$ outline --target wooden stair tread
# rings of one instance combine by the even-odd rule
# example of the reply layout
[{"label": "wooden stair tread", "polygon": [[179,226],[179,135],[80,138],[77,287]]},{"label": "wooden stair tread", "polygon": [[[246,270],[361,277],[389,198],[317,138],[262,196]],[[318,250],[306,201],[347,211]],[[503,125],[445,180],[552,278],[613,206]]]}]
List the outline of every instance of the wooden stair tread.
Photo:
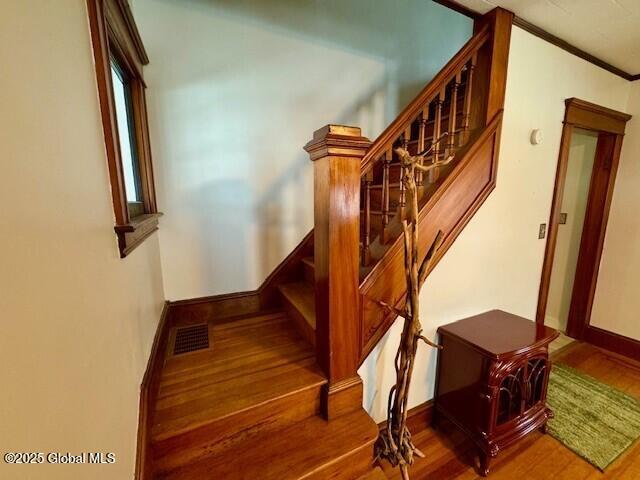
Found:
[{"label": "wooden stair tread", "polygon": [[388,478],[380,467],[376,467],[375,469],[368,473],[360,477],[358,480],[388,480]]},{"label": "wooden stair tread", "polygon": [[319,417],[315,416],[279,431],[259,434],[214,455],[167,472],[161,472],[154,475],[154,480],[188,480],[206,478],[218,478],[227,480],[247,479],[276,480],[289,480],[306,478],[358,451],[370,450],[378,434],[377,426],[364,410],[358,410],[329,422]]},{"label": "wooden stair tread", "polygon": [[315,286],[307,282],[295,282],[282,285],[278,287],[283,296],[297,309],[311,327],[315,330],[316,325],[315,302]]},{"label": "wooden stair tread", "polygon": [[161,441],[214,422],[221,418],[309,389],[318,389],[327,381],[316,364],[314,351],[308,343],[301,339],[284,314],[259,317],[254,323],[248,318],[237,324],[229,323],[210,326],[210,350],[167,358],[161,377],[151,436],[153,441]]}]

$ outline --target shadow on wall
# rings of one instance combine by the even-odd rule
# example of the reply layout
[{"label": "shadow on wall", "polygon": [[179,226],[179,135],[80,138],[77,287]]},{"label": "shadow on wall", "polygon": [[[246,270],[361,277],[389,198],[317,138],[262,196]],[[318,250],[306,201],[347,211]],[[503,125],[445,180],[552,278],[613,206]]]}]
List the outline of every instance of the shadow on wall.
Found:
[{"label": "shadow on wall", "polygon": [[175,300],[256,288],[313,227],[313,167],[302,147],[311,138],[313,131],[330,122],[362,126],[364,134],[373,139],[471,35],[471,22],[429,1],[413,0],[376,2],[375,9],[368,0],[324,1],[136,0],[133,5],[151,62],[146,71],[151,132],[158,182],[159,205],[165,212],[160,233],[166,296]]}]

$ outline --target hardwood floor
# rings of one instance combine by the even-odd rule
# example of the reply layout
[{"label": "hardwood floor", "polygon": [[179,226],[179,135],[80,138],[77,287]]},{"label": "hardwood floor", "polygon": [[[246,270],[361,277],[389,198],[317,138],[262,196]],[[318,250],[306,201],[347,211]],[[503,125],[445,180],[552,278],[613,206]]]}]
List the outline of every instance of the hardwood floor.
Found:
[{"label": "hardwood floor", "polygon": [[173,354],[176,330],[172,331],[161,374],[158,394],[153,409],[151,444],[153,455],[153,479],[158,480],[189,480],[203,478],[242,480],[353,479],[371,470],[371,452],[378,430],[372,419],[361,409],[355,409],[329,423],[319,416],[321,388],[326,384],[326,378],[317,366],[313,348],[301,337],[292,320],[285,311],[270,311],[222,320],[211,320],[208,324],[209,348],[178,355]]},{"label": "hardwood floor", "polygon": [[[534,432],[499,455],[492,463],[492,469],[489,478],[496,480],[529,479],[577,480],[610,479],[640,479],[640,440],[634,444],[603,473],[569,450],[551,436]],[[426,454],[426,459],[417,459],[411,470],[411,480],[430,479],[480,479],[473,466],[476,461],[475,450],[461,433],[451,425],[443,422],[437,430],[429,429],[414,435],[414,443]],[[640,398],[640,363],[584,343],[574,342],[552,354],[553,361],[569,365],[633,396]],[[399,471],[386,464],[382,466],[389,479],[400,479]]]}]

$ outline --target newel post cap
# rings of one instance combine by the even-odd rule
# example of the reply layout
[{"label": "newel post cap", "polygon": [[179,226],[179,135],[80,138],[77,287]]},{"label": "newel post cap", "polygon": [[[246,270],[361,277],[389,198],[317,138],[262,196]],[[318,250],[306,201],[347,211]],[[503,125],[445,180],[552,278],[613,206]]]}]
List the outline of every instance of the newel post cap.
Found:
[{"label": "newel post cap", "polygon": [[328,156],[351,157],[362,159],[372,142],[367,138],[361,135],[361,129],[358,127],[330,124],[315,131],[312,140],[307,143],[304,148],[309,154],[312,161]]}]

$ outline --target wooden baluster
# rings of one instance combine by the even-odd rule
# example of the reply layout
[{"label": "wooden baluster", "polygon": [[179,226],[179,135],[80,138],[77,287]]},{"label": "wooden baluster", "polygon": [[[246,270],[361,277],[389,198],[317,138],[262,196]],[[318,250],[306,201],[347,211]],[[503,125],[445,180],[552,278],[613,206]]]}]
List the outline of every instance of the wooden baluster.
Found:
[{"label": "wooden baluster", "polygon": [[381,235],[382,243],[386,243],[386,229],[389,222],[390,192],[389,188],[390,166],[392,159],[392,151],[390,148],[383,156],[382,163],[383,161],[383,177],[381,210],[382,218],[382,230]]},{"label": "wooden baluster", "polygon": [[467,65],[467,76],[465,88],[462,127],[462,131],[459,137],[459,147],[464,145],[469,141],[471,106],[472,105],[471,98],[474,72],[477,60],[477,52],[473,54],[473,55],[470,61]]},{"label": "wooden baluster", "polygon": [[454,78],[451,89],[450,107],[449,114],[447,145],[445,153],[445,158],[447,158],[455,153],[456,145],[456,122],[457,108],[458,90],[461,83],[461,71],[459,71]]},{"label": "wooden baluster", "polygon": [[[435,109],[433,133],[432,144],[433,144],[432,155],[432,162],[438,162],[440,151],[440,144],[437,142],[441,134],[441,125],[442,109],[446,93],[446,89],[444,87],[439,93],[435,100]],[[439,173],[438,169],[434,167],[429,173],[429,183],[434,183],[438,180]]]},{"label": "wooden baluster", "polygon": [[[423,152],[425,149],[426,132],[426,128],[428,117],[429,107],[428,105],[423,111],[419,121],[419,136],[417,153]],[[416,185],[421,187],[424,183],[424,174],[421,170],[417,170],[416,175]],[[423,165],[424,159],[420,160],[420,164]]]},{"label": "wooden baluster", "polygon": [[363,181],[364,185],[363,191],[364,199],[364,224],[363,241],[361,257],[361,262],[363,266],[368,266],[370,259],[370,250],[369,250],[371,235],[371,186],[373,179],[373,173],[371,169],[365,176]]},{"label": "wooden baluster", "polygon": [[[399,207],[403,209],[406,205],[406,190],[402,179],[404,175],[404,167],[401,162],[400,168],[399,187]],[[410,139],[411,133],[411,124],[405,130],[402,139],[402,147],[407,150]]]}]

